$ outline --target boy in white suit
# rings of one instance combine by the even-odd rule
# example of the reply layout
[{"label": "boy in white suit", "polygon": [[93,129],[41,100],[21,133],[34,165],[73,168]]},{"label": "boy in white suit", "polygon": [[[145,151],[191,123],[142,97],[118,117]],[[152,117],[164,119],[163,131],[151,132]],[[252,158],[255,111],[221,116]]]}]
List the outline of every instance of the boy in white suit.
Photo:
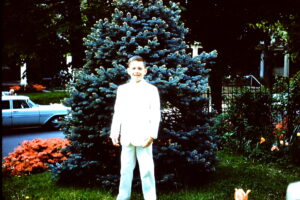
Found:
[{"label": "boy in white suit", "polygon": [[117,95],[115,105],[110,137],[111,137],[113,145],[118,146],[122,145],[121,160],[121,175],[118,195],[117,200],[129,200],[131,195],[131,189],[134,169],[136,165],[136,160],[138,160],[142,185],[143,196],[145,200],[156,200],[156,192],[154,172],[154,165],[152,151],[152,141],[157,138],[160,118],[160,103],[159,94],[157,88],[143,80],[147,72],[145,63],[142,57],[138,56],[134,56],[129,59],[127,71],[131,78],[130,82],[120,86],[117,91]]}]

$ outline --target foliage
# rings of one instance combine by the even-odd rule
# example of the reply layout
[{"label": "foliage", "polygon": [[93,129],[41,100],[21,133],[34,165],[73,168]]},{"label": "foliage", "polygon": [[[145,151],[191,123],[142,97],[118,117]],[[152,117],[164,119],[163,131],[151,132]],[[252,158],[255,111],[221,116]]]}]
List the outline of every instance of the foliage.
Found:
[{"label": "foliage", "polygon": [[258,22],[255,24],[249,24],[249,28],[250,27],[254,29],[258,29],[266,33],[270,37],[272,48],[276,48],[278,46],[285,46],[287,45],[288,37],[288,33],[285,29],[283,25],[279,20],[272,23],[268,22],[270,21],[262,20],[264,21]]},{"label": "foliage", "polygon": [[89,0],[78,0],[74,1],[64,0],[42,0],[38,1],[30,0],[25,0],[21,2],[17,0],[11,0],[7,1],[3,1],[3,28],[3,39],[3,63],[10,70],[4,70],[4,80],[11,81],[12,78],[16,79],[15,73],[19,73],[19,68],[23,63],[27,63],[27,77],[29,82],[38,82],[45,77],[53,77],[59,73],[59,71],[67,69],[66,60],[66,54],[71,53],[72,57],[72,67],[82,67],[84,56],[83,44],[82,43],[83,34],[87,33],[94,22],[100,17],[108,16],[111,11],[111,1]]},{"label": "foliage", "polygon": [[[3,2],[3,38],[5,38],[3,45],[3,65],[12,68],[18,69],[22,63],[26,62],[29,70],[28,75],[30,79],[39,79],[46,76],[53,76],[62,69],[66,69],[65,59],[65,55],[71,52],[73,56],[83,60],[83,56],[71,50],[71,46],[75,48],[81,45],[82,41],[82,32],[86,35],[97,19],[102,18],[109,17],[113,10],[112,1],[88,0],[77,0],[70,4],[65,0],[54,0],[50,1],[46,0],[35,1],[31,0],[23,0],[21,3],[17,0],[11,0]],[[181,3],[180,7],[183,11],[182,19],[190,30],[187,38],[189,42],[198,41],[207,49],[217,49],[220,53],[220,67],[217,68],[219,73],[226,72],[231,73],[241,72],[248,75],[259,62],[259,53],[254,47],[267,36],[259,30],[250,28],[247,24],[255,24],[264,21],[270,24],[279,21],[288,33],[289,52],[291,52],[292,60],[296,63],[300,62],[299,49],[299,32],[299,9],[298,2],[294,0],[283,1],[274,3],[270,0],[261,1],[257,0],[248,1],[244,5],[237,0],[233,1],[218,0],[220,1],[176,0]],[[73,10],[77,13],[76,19],[68,14]],[[73,30],[77,31],[81,34],[69,34]],[[73,37],[78,37],[78,40],[74,41]],[[80,9],[74,6],[80,4]],[[4,74],[10,74],[5,69]],[[292,67],[299,67],[299,63]],[[81,21],[77,19],[80,14]],[[167,4],[169,0],[164,0]],[[17,26],[19,31],[15,31]]]},{"label": "foliage", "polygon": [[65,86],[73,79],[72,69],[70,65],[70,63],[68,69],[69,70],[60,70],[58,74],[56,74],[49,84],[49,88],[54,89],[61,89],[65,90]]},{"label": "foliage", "polygon": [[[233,126],[230,120],[230,117],[228,113],[224,112],[216,116],[213,126],[210,127],[210,132],[214,132],[218,136],[218,142],[217,142],[219,149],[222,149],[227,146],[226,145],[231,143],[232,137],[235,134],[233,130]],[[228,146],[230,146],[229,144]]]},{"label": "foliage", "polygon": [[290,150],[291,154],[292,161],[299,166],[300,164],[300,160],[299,156],[300,152],[300,126],[299,124],[295,127],[294,132],[295,134],[295,138],[293,142]]},{"label": "foliage", "polygon": [[211,130],[222,137],[221,147],[228,147],[241,152],[252,157],[260,158],[266,161],[283,161],[281,162],[292,161],[299,164],[299,159],[297,155],[299,154],[299,135],[298,137],[300,119],[299,117],[300,85],[299,87],[300,73],[298,73],[290,79],[282,77],[277,77],[276,82],[272,90],[272,94],[268,91],[252,92],[248,90],[242,92],[234,97],[233,101],[229,102],[230,103],[228,112],[222,114],[217,117],[214,125]]},{"label": "foliage", "polygon": [[[183,19],[191,31],[187,38],[191,41],[199,41],[205,48],[212,49],[218,49],[220,66],[218,69],[219,73],[242,74],[247,74],[255,72],[258,66],[260,55],[256,48],[260,41],[268,42],[276,29],[279,30],[277,35],[284,33],[288,40],[288,45],[287,49],[292,55],[292,60],[295,64],[295,69],[299,71],[299,41],[299,26],[299,8],[296,1],[292,0],[283,1],[274,3],[272,0],[266,0],[262,1],[256,0],[247,1],[247,3],[242,3],[238,0],[234,0],[228,1],[224,0],[214,1],[205,1],[191,0],[187,1],[177,0],[182,2],[182,6],[186,7],[183,13]],[[269,32],[264,29],[258,29],[256,25],[262,26],[263,24],[273,30]]]},{"label": "foliage", "polygon": [[[219,199],[233,199],[234,188],[251,189],[249,199],[258,199],[281,200],[285,198],[287,185],[292,182],[299,180],[300,174],[300,168],[295,166],[279,165],[276,163],[270,163],[262,164],[245,159],[243,156],[233,154],[227,151],[219,151],[217,156],[221,158],[220,164],[217,167],[216,173],[203,184],[199,185],[187,186],[182,189],[163,190],[158,187],[158,198],[162,200],[175,200],[202,199],[208,200]],[[95,187],[79,186],[63,186],[51,181],[51,174],[47,172],[26,176],[2,177],[2,195],[8,200],[29,198],[30,199],[54,199],[59,200],[88,199],[99,199],[114,200],[116,197],[116,191],[108,190],[99,186]],[[142,193],[137,190],[133,189],[132,199],[139,200],[143,199]]]},{"label": "foliage", "polygon": [[214,135],[206,130],[210,123],[210,117],[207,111],[208,99],[200,95],[207,90],[207,76],[208,70],[203,66],[213,64],[213,59],[217,56],[215,51],[208,53],[203,52],[198,57],[192,58],[186,51],[187,46],[184,40],[187,31],[180,19],[180,10],[177,4],[171,2],[164,5],[162,1],[150,1],[146,3],[137,0],[127,1],[118,0],[114,2],[116,7],[111,20],[105,18],[96,22],[90,33],[84,40],[86,47],[86,64],[83,69],[75,72],[74,79],[68,86],[71,97],[64,102],[72,108],[72,114],[63,124],[63,130],[72,144],[65,150],[72,153],[64,163],[52,167],[53,178],[63,182],[71,182],[78,181],[90,183],[99,182],[104,185],[117,185],[119,174],[119,149],[113,147],[108,137],[111,121],[117,86],[124,83],[129,79],[126,70],[127,59],[134,55],[142,55],[147,62],[148,72],[145,79],[158,87],[160,93],[162,109],[162,120],[159,132],[159,138],[154,145],[154,158],[157,165],[156,171],[157,183],[171,183],[177,185],[186,177],[214,171],[217,160],[215,155],[217,148]]},{"label": "foliage", "polygon": [[291,54],[291,58],[292,62],[299,64],[300,62],[300,53],[299,49],[300,39],[299,37],[300,33],[300,27],[299,22],[300,16],[298,11],[298,14],[290,16],[289,21],[288,23],[285,23],[285,27],[288,31],[289,29],[289,38],[288,43],[289,51]]},{"label": "foliage", "polygon": [[300,163],[299,155],[300,151],[300,121],[298,121],[296,126],[295,126],[291,136],[289,138],[288,135],[287,126],[288,124],[287,119],[276,124],[274,131],[274,135],[275,137],[273,146],[271,150],[276,158],[276,160],[289,160],[289,161],[299,165]]},{"label": "foliage", "polygon": [[11,154],[10,152],[8,157],[4,157],[4,161],[2,164],[2,175],[16,175],[38,173],[43,172],[48,169],[48,164],[59,163],[67,159],[66,154],[62,153],[62,149],[69,145],[69,141],[65,139],[57,138],[51,138],[49,139],[35,139],[31,141],[25,141],[19,146]]},{"label": "foliage", "polygon": [[[250,154],[259,147],[263,150],[270,149],[273,139],[273,126],[271,109],[272,99],[270,93],[267,91],[257,91],[253,93],[249,90],[245,90],[240,94],[236,96],[234,100],[230,104],[228,113],[235,133],[233,137],[236,139],[237,150],[243,152]],[[261,141],[261,137],[265,138],[266,142],[262,143],[257,143]]]},{"label": "foliage", "polygon": [[270,93],[266,90],[252,91],[246,88],[239,93],[234,95],[234,98],[229,102],[229,106],[226,114],[222,114],[218,116],[215,124],[212,129],[223,137],[223,143],[231,149],[246,155],[255,156],[260,156],[266,150],[270,150],[274,139],[273,132],[272,112],[271,111],[272,99]]},{"label": "foliage", "polygon": [[[33,82],[39,82],[42,77],[51,77],[61,69],[66,68],[64,55],[68,50],[68,42],[61,34],[61,14],[60,9],[65,10],[66,6],[62,5],[60,1],[39,1],[25,0],[21,2],[17,0],[3,1],[3,28],[3,38],[5,38],[3,45],[3,62],[8,68],[14,72],[13,78],[18,78],[14,74],[19,73],[20,66],[24,63],[28,64],[26,73],[28,81]],[[4,71],[5,75],[3,80],[9,80],[9,71]]]},{"label": "foliage", "polygon": [[89,35],[90,29],[98,19],[102,19],[106,17],[110,17],[111,13],[113,12],[113,8],[112,1],[92,0],[87,0],[85,1],[81,1],[81,5],[80,9],[82,17],[82,21],[84,24],[84,33]]},{"label": "foliage", "polygon": [[299,139],[297,135],[299,131],[300,121],[300,114],[299,116],[300,108],[300,71],[290,79],[282,77],[277,77],[273,90],[275,92],[274,101],[275,101],[274,110],[273,114],[274,120],[277,124],[275,128],[274,132],[277,136],[277,140],[275,145],[283,147],[278,150],[281,156],[285,156],[291,154],[293,162],[300,163],[297,155],[299,152]]}]

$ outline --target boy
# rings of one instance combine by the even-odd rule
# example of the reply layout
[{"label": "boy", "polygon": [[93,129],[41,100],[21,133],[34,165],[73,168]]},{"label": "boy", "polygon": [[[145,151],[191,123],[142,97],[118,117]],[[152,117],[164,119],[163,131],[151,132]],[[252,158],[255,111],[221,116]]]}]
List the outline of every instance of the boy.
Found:
[{"label": "boy", "polygon": [[154,171],[154,165],[152,151],[152,141],[157,138],[160,116],[160,101],[158,91],[156,87],[146,82],[144,78],[147,72],[145,62],[141,56],[134,56],[129,59],[127,71],[131,78],[130,82],[118,87],[111,130],[111,137],[113,145],[118,146],[122,145],[121,160],[121,175],[118,195],[117,200],[129,200],[131,195],[131,188],[133,176],[133,172],[136,164],[136,160],[138,160],[142,185],[143,196],[145,200],[156,200],[156,193]]}]

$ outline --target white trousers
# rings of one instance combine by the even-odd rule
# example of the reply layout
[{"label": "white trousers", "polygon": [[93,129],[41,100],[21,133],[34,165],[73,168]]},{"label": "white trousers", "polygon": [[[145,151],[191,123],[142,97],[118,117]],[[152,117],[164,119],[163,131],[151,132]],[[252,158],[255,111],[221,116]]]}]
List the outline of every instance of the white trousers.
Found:
[{"label": "white trousers", "polygon": [[132,182],[134,169],[136,165],[136,160],[138,160],[142,185],[143,196],[145,200],[156,200],[156,189],[155,185],[154,166],[152,150],[152,144],[147,148],[132,146],[134,145],[122,146],[121,159],[121,175],[119,188],[119,192],[117,200],[129,200],[131,195]]},{"label": "white trousers", "polygon": [[298,181],[296,182],[290,183],[287,188],[286,196],[286,200],[300,200],[300,181]]}]

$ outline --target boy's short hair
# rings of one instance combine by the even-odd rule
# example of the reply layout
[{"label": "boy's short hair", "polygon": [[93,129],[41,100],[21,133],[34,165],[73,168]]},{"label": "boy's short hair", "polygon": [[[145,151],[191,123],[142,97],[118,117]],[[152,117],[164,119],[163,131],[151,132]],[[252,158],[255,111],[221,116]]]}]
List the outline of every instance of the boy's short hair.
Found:
[{"label": "boy's short hair", "polygon": [[143,57],[136,55],[134,56],[132,56],[128,61],[128,66],[129,66],[131,62],[136,61],[138,61],[143,62],[143,63],[146,68],[146,64],[144,59],[143,58]]}]

